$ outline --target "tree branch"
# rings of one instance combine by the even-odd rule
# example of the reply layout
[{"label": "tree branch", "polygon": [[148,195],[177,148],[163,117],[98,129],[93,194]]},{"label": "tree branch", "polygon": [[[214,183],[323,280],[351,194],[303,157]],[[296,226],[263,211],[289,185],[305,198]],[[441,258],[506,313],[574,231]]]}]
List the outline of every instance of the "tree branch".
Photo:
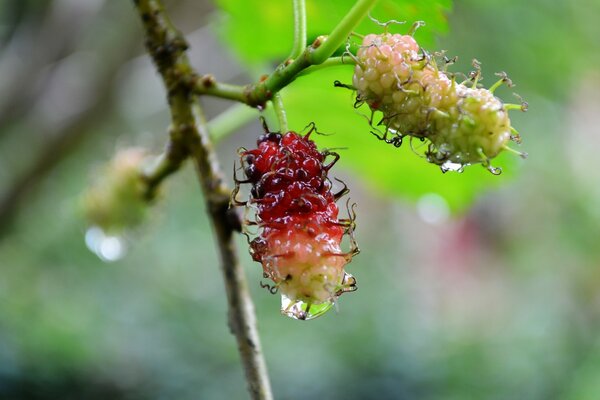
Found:
[{"label": "tree branch", "polygon": [[[225,186],[219,166],[211,145],[205,119],[199,106],[195,105],[192,89],[196,75],[190,65],[186,55],[187,44],[182,36],[170,22],[159,0],[133,0],[142,20],[146,37],[146,46],[165,84],[172,121],[170,131],[171,148],[182,148],[192,157],[203,192],[211,222],[218,242],[229,307],[229,322],[231,331],[236,337],[250,392],[252,399],[272,399],[271,389],[264,359],[262,355],[253,306],[246,283],[244,273],[239,263],[233,239],[235,227],[230,223],[229,206],[229,191]],[[159,171],[169,172],[168,162]]]}]

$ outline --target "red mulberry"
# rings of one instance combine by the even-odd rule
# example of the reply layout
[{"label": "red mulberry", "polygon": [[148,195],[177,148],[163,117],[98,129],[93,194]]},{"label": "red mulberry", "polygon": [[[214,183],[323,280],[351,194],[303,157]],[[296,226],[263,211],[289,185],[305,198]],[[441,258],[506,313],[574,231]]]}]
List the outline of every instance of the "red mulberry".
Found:
[{"label": "red mulberry", "polygon": [[[344,271],[344,267],[358,251],[352,238],[353,250],[346,253],[341,250],[342,237],[346,232],[352,237],[354,218],[338,219],[338,208],[335,201],[345,193],[346,188],[335,195],[331,189],[332,185],[327,175],[329,170],[338,159],[338,155],[329,151],[319,152],[314,142],[309,139],[310,132],[304,136],[294,132],[281,133],[267,132],[259,137],[256,149],[241,151],[241,160],[247,180],[239,183],[248,183],[252,185],[249,199],[244,205],[255,213],[255,221],[248,223],[259,227],[257,235],[250,243],[250,251],[254,260],[262,264],[264,275],[274,282],[273,288],[282,292],[282,313],[297,319],[311,319],[325,313],[342,293],[355,290],[355,279]],[[326,166],[325,159],[329,156],[334,157]],[[239,184],[234,194],[234,202],[239,189]]]},{"label": "red mulberry", "polygon": [[509,82],[506,76],[490,89],[477,88],[478,70],[474,76],[472,87],[458,83],[437,67],[434,58],[424,52],[420,54],[419,46],[412,36],[384,33],[380,35],[370,34],[365,37],[355,59],[356,63],[353,80],[353,84],[357,91],[357,103],[366,102],[373,112],[379,111],[383,114],[382,123],[385,127],[385,132],[381,138],[399,147],[403,137],[408,136],[428,141],[429,149],[426,154],[428,161],[441,166],[443,170],[455,165],[462,166],[480,162],[492,172],[500,171],[490,166],[489,161],[504,149],[508,149],[507,142],[512,138],[518,141],[518,135],[512,126],[508,115],[508,109],[523,107],[504,103],[492,94],[501,81]]}]

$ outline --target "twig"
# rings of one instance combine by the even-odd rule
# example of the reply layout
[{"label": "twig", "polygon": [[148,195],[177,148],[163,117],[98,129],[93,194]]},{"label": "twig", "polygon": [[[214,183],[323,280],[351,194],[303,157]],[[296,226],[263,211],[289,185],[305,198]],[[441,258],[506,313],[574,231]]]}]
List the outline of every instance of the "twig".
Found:
[{"label": "twig", "polygon": [[171,116],[170,138],[172,143],[177,143],[188,150],[194,162],[204,195],[212,225],[218,241],[229,306],[229,322],[231,331],[236,337],[250,392],[253,399],[272,399],[271,389],[264,359],[262,355],[253,306],[242,269],[238,261],[233,238],[234,229],[228,216],[229,193],[223,181],[219,166],[212,149],[204,116],[199,106],[195,105],[192,90],[195,75],[185,54],[187,44],[182,36],[170,22],[159,0],[134,0],[144,26],[147,48],[161,76],[166,87]]}]

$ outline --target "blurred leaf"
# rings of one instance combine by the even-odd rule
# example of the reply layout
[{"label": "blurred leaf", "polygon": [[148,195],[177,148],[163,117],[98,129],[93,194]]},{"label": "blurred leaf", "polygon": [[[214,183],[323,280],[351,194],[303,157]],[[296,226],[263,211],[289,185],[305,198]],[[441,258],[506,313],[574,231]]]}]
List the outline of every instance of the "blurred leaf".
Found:
[{"label": "blurred leaf", "polygon": [[[301,130],[310,122],[315,122],[320,132],[334,134],[329,136],[311,136],[320,147],[345,148],[339,151],[341,156],[340,165],[351,170],[360,176],[374,188],[386,194],[402,195],[416,201],[420,196],[434,192],[445,198],[452,210],[457,211],[465,208],[482,190],[502,183],[515,170],[516,156],[504,153],[493,161],[493,165],[505,167],[502,176],[494,176],[482,167],[477,165],[466,167],[463,173],[450,172],[442,173],[439,167],[428,163],[412,151],[408,140],[399,149],[379,141],[371,134],[367,119],[359,114],[368,112],[364,108],[352,113],[353,95],[349,90],[333,87],[333,82],[337,79],[343,82],[351,82],[352,68],[343,66],[320,71],[305,77],[300,78],[282,92],[288,115],[290,128],[294,130]],[[413,145],[416,149],[422,142],[414,141]]]},{"label": "blurred leaf", "polygon": [[[222,9],[224,20],[219,25],[221,36],[247,61],[281,60],[290,53],[293,42],[293,13],[291,1],[271,0],[215,0]],[[421,29],[417,34],[417,39],[426,46],[431,46],[434,33],[446,32],[447,24],[445,13],[451,8],[451,0],[381,0],[370,15],[383,22],[393,19],[407,21],[406,25],[391,27],[391,31],[405,32],[414,21],[421,20],[426,21],[427,29]],[[345,15],[351,7],[352,2],[345,0],[332,0],[328,1],[306,0],[307,16],[307,33],[309,41],[320,35],[328,34]],[[372,31],[381,31],[381,28],[367,18],[355,30],[360,33],[368,33]]]},{"label": "blurred leaf", "polygon": [[[600,2],[596,0],[589,0],[574,2],[558,2],[543,0],[537,0],[525,2],[518,0],[492,1],[465,0],[456,3],[456,7],[450,19],[452,35],[444,39],[443,48],[448,50],[450,55],[459,55],[459,60],[462,65],[468,65],[473,57],[482,62],[487,86],[493,82],[492,72],[500,70],[506,71],[517,85],[516,91],[527,99],[529,91],[540,93],[552,98],[569,94],[572,89],[572,83],[581,77],[587,69],[596,70],[600,52],[598,37],[600,37],[600,25],[596,21],[600,11]],[[475,36],[473,32],[486,32]]]}]

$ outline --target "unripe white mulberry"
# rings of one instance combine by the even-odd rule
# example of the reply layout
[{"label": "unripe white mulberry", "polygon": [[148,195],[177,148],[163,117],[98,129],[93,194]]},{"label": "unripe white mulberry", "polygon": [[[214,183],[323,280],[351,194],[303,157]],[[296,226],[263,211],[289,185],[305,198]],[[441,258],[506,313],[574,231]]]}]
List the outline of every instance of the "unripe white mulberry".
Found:
[{"label": "unripe white mulberry", "polygon": [[502,149],[508,149],[507,143],[516,131],[512,128],[508,113],[509,108],[521,108],[514,105],[506,105],[492,94],[500,82],[489,89],[477,88],[477,80],[469,87],[456,81],[438,68],[434,59],[424,52],[420,52],[419,46],[412,36],[384,33],[379,35],[371,34],[366,36],[355,58],[356,64],[352,83],[357,91],[357,103],[366,102],[373,112],[378,111],[384,115],[380,123],[386,127],[381,138],[399,147],[403,137],[407,136],[429,141],[429,148],[426,154],[428,161],[441,166],[443,170],[452,164],[463,166],[481,162],[493,172],[499,171],[488,164]]}]

